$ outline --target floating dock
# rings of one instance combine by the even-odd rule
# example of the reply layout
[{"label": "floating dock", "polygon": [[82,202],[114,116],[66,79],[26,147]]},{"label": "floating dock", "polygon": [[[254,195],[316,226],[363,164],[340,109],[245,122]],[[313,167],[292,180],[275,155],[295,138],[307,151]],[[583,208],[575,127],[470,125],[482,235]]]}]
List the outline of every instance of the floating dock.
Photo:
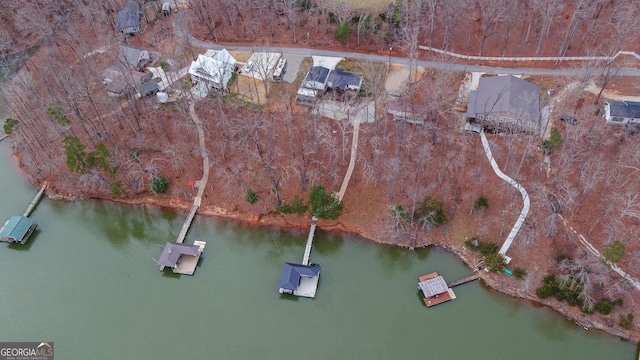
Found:
[{"label": "floating dock", "polygon": [[422,290],[424,297],[425,306],[430,307],[455,299],[456,295],[451,288],[450,289],[442,276],[439,276],[437,272],[435,272],[419,277],[418,290]]},{"label": "floating dock", "polygon": [[166,267],[171,268],[174,273],[186,275],[194,275],[199,260],[207,242],[199,241],[195,241],[193,245],[170,242],[167,242],[157,263],[161,271],[164,271]]},{"label": "floating dock", "polygon": [[0,229],[0,241],[14,243],[25,244],[33,233],[37,227],[37,223],[31,218],[29,216],[35,208],[44,194],[44,192],[48,185],[45,181],[36,195],[30,203],[22,216],[13,216],[4,223]]},{"label": "floating dock", "polygon": [[434,306],[457,298],[452,288],[456,286],[480,279],[480,275],[477,273],[454,282],[446,283],[443,277],[439,276],[437,272],[435,272],[419,277],[418,290],[423,291],[425,305],[428,307]]}]

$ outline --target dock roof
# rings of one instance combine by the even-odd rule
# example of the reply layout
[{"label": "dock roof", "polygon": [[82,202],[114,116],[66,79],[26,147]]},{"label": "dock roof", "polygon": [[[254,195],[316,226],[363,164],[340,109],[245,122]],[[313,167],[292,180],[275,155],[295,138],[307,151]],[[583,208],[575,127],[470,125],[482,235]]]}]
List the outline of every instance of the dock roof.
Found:
[{"label": "dock roof", "polygon": [[165,266],[174,268],[177,264],[179,259],[182,255],[197,256],[199,255],[199,245],[184,244],[172,242],[167,242],[163,250],[157,263],[161,267]]},{"label": "dock roof", "polygon": [[279,288],[293,291],[297,289],[300,283],[300,276],[313,277],[318,277],[320,270],[320,265],[305,265],[289,263],[284,263],[279,284]]},{"label": "dock roof", "polygon": [[29,232],[30,228],[35,225],[35,221],[29,217],[19,216],[12,216],[7,222],[0,232],[0,238],[6,239],[10,239],[17,242],[21,241]]},{"label": "dock roof", "polygon": [[448,288],[447,284],[441,275],[436,277],[431,278],[421,282],[419,284],[420,289],[423,291],[425,297],[429,297],[437,295],[442,293],[447,292]]}]

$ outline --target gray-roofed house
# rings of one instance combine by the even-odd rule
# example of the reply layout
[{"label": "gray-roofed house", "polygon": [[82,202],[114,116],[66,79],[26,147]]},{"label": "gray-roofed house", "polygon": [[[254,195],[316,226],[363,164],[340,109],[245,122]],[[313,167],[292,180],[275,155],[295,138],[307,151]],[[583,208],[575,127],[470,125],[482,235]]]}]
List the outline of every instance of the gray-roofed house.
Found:
[{"label": "gray-roofed house", "polygon": [[123,72],[122,75],[115,78],[107,85],[106,89],[108,96],[118,97],[122,97],[127,95],[130,91],[139,89],[141,85],[151,79],[151,74],[135,71],[128,72]]},{"label": "gray-roofed house", "polygon": [[[320,270],[320,266],[316,264],[306,265],[287,263],[284,264],[281,274],[279,285],[279,292],[282,294],[291,294],[301,296],[308,296],[304,293],[298,293],[305,280],[311,279],[317,283],[317,279],[319,278]],[[315,290],[313,294],[315,297]]]},{"label": "gray-roofed house", "polygon": [[141,26],[141,20],[143,12],[139,3],[135,1],[128,1],[123,9],[119,11],[116,17],[116,31],[131,35],[140,32]]},{"label": "gray-roofed house", "polygon": [[310,89],[324,91],[327,87],[327,83],[330,71],[330,69],[320,66],[314,66],[310,68],[310,69],[302,84],[302,87]]},{"label": "gray-roofed house", "polygon": [[154,80],[150,80],[141,84],[137,89],[140,96],[141,97],[147,97],[155,94],[159,91],[159,87],[157,82]]},{"label": "gray-roofed house", "polygon": [[167,242],[157,262],[161,272],[167,267],[171,268],[174,273],[189,275],[193,275],[198,261],[204,249],[204,242],[195,241],[194,244],[187,244],[171,242]]},{"label": "gray-roofed house", "polygon": [[38,224],[31,218],[23,216],[13,216],[8,220],[7,220],[0,230],[0,241],[9,242],[14,242],[22,244],[25,244],[28,239],[35,230]]},{"label": "gray-roofed house", "polygon": [[327,87],[343,91],[352,90],[357,93],[360,89],[362,84],[363,76],[357,73],[345,71],[344,69],[336,68],[328,74]]},{"label": "gray-roofed house", "polygon": [[395,121],[405,121],[411,123],[420,125],[424,125],[427,119],[427,106],[415,103],[415,102],[403,100],[399,100],[390,102],[386,105],[387,113],[393,115]]},{"label": "gray-roofed house", "polygon": [[538,133],[540,125],[540,87],[536,84],[535,84],[510,75],[506,76],[499,76],[481,77],[478,89],[470,92],[466,116],[469,122],[502,129],[532,131]]},{"label": "gray-roofed house", "polygon": [[121,45],[118,57],[118,64],[129,70],[139,70],[151,62],[151,58],[148,50],[141,47],[136,46],[132,45]]},{"label": "gray-roofed house", "polygon": [[605,112],[605,118],[608,123],[620,124],[635,123],[640,123],[640,102],[622,101],[607,101],[604,106]]}]

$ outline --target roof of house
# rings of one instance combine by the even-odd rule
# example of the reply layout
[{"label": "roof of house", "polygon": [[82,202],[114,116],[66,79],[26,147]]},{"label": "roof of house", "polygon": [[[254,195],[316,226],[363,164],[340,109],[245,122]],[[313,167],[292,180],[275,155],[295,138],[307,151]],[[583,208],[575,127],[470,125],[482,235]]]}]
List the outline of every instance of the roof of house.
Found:
[{"label": "roof of house", "polygon": [[317,89],[324,90],[327,82],[330,71],[328,68],[320,66],[314,66],[310,68],[310,69],[302,85],[304,87],[312,89]]},{"label": "roof of house", "polygon": [[448,290],[448,286],[442,276],[436,276],[438,277],[431,278],[421,282],[419,284],[420,289],[423,291],[425,297],[434,296],[445,292]]},{"label": "roof of house", "polygon": [[192,75],[203,78],[225,87],[231,77],[235,67],[235,60],[226,50],[222,50],[213,57],[210,57],[200,54],[195,62],[194,60],[189,69],[189,73]]},{"label": "roof of house", "polygon": [[154,80],[150,80],[141,84],[138,88],[138,90],[141,96],[147,96],[155,93],[159,91],[159,87],[157,82]]},{"label": "roof of house", "polygon": [[349,88],[359,91],[362,83],[363,76],[357,73],[349,72],[339,68],[337,68],[330,72],[327,83],[329,87],[336,89],[345,90]]},{"label": "roof of house", "polygon": [[320,270],[320,265],[305,265],[289,263],[284,263],[281,275],[279,284],[279,288],[285,289],[293,291],[297,289],[299,285],[301,276],[314,277],[318,277]]},{"label": "roof of house", "polygon": [[196,245],[171,242],[167,242],[158,260],[157,264],[160,266],[175,267],[179,259],[183,255],[194,256],[198,256],[200,247]]},{"label": "roof of house", "polygon": [[386,108],[388,113],[395,113],[399,112],[410,113],[418,115],[424,115],[425,118],[428,107],[426,106],[410,100],[398,100],[387,103]]},{"label": "roof of house", "polygon": [[129,1],[122,10],[119,11],[116,17],[116,31],[124,31],[129,28],[134,28],[134,31],[138,31],[140,26],[140,21],[142,14],[142,10],[140,6],[137,2],[133,1]]},{"label": "roof of house", "polygon": [[149,58],[148,50],[141,47],[130,45],[120,45],[120,51],[118,57],[118,63],[123,65],[128,68],[132,67],[137,68],[144,66],[144,64]]},{"label": "roof of house", "polygon": [[131,71],[129,72],[123,72],[120,76],[114,77],[107,87],[106,90],[111,93],[116,94],[121,94],[128,90],[129,88],[133,87],[137,88],[150,79],[151,75],[147,73],[135,71]]},{"label": "roof of house", "polygon": [[474,118],[479,114],[490,115],[496,117],[506,117],[523,120],[538,122],[540,118],[540,108],[539,103],[540,89],[538,85],[516,77],[510,75],[506,76],[500,76],[482,77],[479,82],[478,90],[474,90],[470,94],[468,103],[467,116]]},{"label": "roof of house", "polygon": [[640,118],[640,102],[622,101],[623,102],[613,101],[606,101],[609,105],[609,112],[610,116],[620,117],[627,118],[632,118],[636,119]]},{"label": "roof of house", "polygon": [[262,80],[266,78],[271,74],[281,58],[281,53],[259,52],[254,52],[244,65],[240,72],[240,74],[255,78],[259,80]]},{"label": "roof of house", "polygon": [[28,217],[20,216],[12,216],[6,224],[0,233],[0,238],[9,238],[18,241],[22,240],[24,236],[28,233],[31,226],[35,224],[34,220]]}]

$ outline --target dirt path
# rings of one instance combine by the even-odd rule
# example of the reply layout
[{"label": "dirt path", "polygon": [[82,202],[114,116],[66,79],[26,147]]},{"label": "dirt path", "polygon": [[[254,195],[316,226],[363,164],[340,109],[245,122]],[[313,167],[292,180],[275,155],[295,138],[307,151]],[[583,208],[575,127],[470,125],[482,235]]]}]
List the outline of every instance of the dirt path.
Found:
[{"label": "dirt path", "polygon": [[192,101],[189,107],[190,115],[198,130],[198,134],[200,149],[201,156],[203,157],[203,177],[197,182],[198,192],[194,200],[194,206],[200,206],[201,202],[201,199],[207,184],[209,175],[209,169],[210,167],[208,153],[206,149],[204,130],[203,131],[202,123],[195,112],[195,101]]},{"label": "dirt path", "polygon": [[354,125],[352,143],[350,160],[347,171],[344,178],[339,191],[338,196],[339,200],[342,201],[345,192],[353,172],[355,166],[356,160],[358,142],[358,138],[360,123],[358,120],[354,120]]},{"label": "dirt path", "polygon": [[[569,228],[573,233],[577,235],[580,243],[587,248],[588,251],[599,258],[601,258],[601,253],[590,243],[587,240],[583,235],[577,232],[562,215],[559,215],[565,226]],[[640,290],[640,282],[629,275],[616,265],[612,264],[610,268],[632,284],[636,289]]]}]

